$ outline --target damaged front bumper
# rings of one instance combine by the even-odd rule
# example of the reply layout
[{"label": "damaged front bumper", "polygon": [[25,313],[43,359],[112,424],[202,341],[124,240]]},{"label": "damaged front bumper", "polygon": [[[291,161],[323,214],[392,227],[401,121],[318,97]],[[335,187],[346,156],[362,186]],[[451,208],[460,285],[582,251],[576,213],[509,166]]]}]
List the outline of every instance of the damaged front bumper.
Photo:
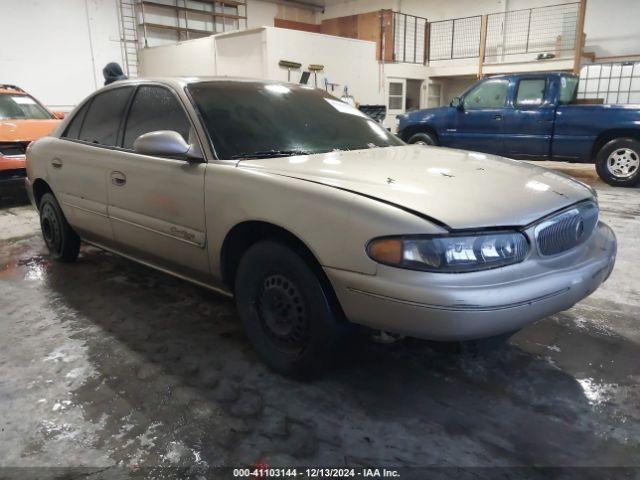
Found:
[{"label": "damaged front bumper", "polygon": [[412,271],[380,265],[376,275],[368,275],[331,268],[325,268],[345,313],[352,322],[379,329],[427,339],[449,341],[483,338],[517,330],[528,324],[567,309],[596,290],[608,277],[614,266],[617,246],[614,232],[605,223],[599,223],[588,241],[566,253],[552,258],[545,258],[534,252],[522,263],[492,270],[470,273],[450,274]]}]

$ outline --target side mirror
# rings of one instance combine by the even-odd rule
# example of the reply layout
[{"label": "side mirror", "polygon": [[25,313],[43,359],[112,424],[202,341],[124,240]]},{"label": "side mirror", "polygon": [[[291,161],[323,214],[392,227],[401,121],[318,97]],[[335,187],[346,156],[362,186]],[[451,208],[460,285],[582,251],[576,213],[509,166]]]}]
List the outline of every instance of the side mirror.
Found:
[{"label": "side mirror", "polygon": [[134,141],[134,151],[139,154],[163,157],[183,157],[189,161],[199,162],[203,160],[203,156],[197,144],[189,145],[179,133],[175,131],[165,130],[160,130],[147,133],[140,136]]},{"label": "side mirror", "polygon": [[454,97],[451,102],[450,105],[450,106],[455,108],[458,110],[462,110],[464,109],[464,105],[463,100],[459,97]]},{"label": "side mirror", "polygon": [[52,113],[55,118],[59,120],[61,120],[65,118],[66,117],[66,113],[61,111],[53,111]]}]

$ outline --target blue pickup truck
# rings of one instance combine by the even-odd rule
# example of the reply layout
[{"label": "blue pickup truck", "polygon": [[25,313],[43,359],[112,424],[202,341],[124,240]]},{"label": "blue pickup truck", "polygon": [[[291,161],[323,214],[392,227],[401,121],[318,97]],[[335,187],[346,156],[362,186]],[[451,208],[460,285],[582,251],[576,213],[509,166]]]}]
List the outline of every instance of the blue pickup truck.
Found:
[{"label": "blue pickup truck", "polygon": [[478,81],[459,97],[454,98],[449,106],[416,111],[400,116],[398,134],[405,142],[445,146],[496,154],[519,159],[542,159],[575,162],[594,162],[599,176],[613,186],[632,186],[640,183],[640,105],[576,104],[578,77],[564,73],[543,73],[496,76]]}]

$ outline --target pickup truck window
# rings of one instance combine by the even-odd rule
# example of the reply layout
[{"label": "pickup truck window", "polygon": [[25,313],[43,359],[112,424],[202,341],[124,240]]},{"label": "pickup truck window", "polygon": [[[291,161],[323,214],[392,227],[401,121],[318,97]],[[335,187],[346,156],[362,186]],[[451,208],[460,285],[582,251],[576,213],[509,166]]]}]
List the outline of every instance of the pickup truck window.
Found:
[{"label": "pickup truck window", "polygon": [[546,84],[546,78],[537,78],[535,79],[524,79],[519,82],[517,93],[516,102],[516,106],[535,106],[543,104]]},{"label": "pickup truck window", "polygon": [[495,80],[488,80],[480,83],[471,90],[464,98],[464,107],[467,109],[479,109],[502,108],[506,105],[508,86],[508,80],[504,79],[497,79]]},{"label": "pickup truck window", "polygon": [[579,79],[576,77],[567,77],[563,76],[561,78],[559,98],[559,102],[562,104],[566,104],[574,102],[577,87]]}]

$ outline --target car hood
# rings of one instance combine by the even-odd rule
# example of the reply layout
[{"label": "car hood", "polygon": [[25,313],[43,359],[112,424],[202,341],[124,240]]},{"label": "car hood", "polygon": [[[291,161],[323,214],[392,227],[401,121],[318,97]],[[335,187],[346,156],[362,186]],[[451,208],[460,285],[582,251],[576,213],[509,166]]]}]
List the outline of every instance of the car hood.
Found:
[{"label": "car hood", "polygon": [[561,174],[529,164],[491,155],[452,149],[416,145],[318,154],[306,156],[284,157],[240,161],[237,167],[252,169],[318,183],[371,197],[433,219],[453,229],[527,225],[556,210],[593,196],[592,191],[583,184]]},{"label": "car hood", "polygon": [[20,142],[33,141],[49,134],[58,126],[61,121],[56,119],[38,120],[9,120],[0,120],[0,142]]}]

